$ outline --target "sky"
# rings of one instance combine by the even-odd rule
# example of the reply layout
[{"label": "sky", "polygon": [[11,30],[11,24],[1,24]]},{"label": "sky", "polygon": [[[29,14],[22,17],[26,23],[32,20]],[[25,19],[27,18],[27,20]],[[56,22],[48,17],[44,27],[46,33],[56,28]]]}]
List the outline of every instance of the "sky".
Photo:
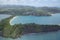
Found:
[{"label": "sky", "polygon": [[60,0],[0,0],[0,5],[22,5],[33,6],[40,7],[44,6],[55,7],[60,7]]}]

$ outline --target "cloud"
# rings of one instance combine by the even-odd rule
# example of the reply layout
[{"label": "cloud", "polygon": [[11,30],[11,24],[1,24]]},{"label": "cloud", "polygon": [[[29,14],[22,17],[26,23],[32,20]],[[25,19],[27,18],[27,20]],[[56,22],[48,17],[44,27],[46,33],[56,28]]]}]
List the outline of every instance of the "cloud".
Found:
[{"label": "cloud", "polygon": [[0,5],[8,5],[6,4],[11,5],[24,5],[37,6],[59,6],[60,2],[60,0],[0,0]]}]

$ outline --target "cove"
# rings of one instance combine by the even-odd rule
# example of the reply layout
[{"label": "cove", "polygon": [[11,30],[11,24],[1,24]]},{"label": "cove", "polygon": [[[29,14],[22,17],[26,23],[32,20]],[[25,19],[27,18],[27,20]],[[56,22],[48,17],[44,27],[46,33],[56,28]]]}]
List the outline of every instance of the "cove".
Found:
[{"label": "cove", "polygon": [[10,24],[12,25],[16,24],[20,24],[21,22],[21,24],[34,23],[38,24],[51,25],[55,25],[60,24],[60,14],[59,13],[55,13],[57,14],[53,14],[52,16],[15,16],[15,17],[11,19]]}]

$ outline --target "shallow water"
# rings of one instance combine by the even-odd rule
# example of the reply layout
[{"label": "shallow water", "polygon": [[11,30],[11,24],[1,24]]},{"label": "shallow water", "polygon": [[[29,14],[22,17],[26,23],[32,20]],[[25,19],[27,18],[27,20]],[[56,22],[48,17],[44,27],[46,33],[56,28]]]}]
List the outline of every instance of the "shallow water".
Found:
[{"label": "shallow water", "polygon": [[60,24],[60,14],[58,13],[56,14],[51,15],[53,16],[17,16],[10,21],[10,24],[14,25],[12,24],[17,24],[22,23],[23,24],[30,23],[43,24],[55,24],[53,25],[58,24]]}]

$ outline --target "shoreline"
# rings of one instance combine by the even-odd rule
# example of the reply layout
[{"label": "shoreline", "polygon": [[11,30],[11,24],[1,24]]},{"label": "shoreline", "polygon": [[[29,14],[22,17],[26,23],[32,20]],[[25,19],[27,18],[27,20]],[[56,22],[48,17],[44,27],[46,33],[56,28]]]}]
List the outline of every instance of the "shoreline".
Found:
[{"label": "shoreline", "polygon": [[10,20],[9,24],[10,23],[10,25],[14,25],[12,24],[11,23],[17,16],[16,16],[11,19]]}]

